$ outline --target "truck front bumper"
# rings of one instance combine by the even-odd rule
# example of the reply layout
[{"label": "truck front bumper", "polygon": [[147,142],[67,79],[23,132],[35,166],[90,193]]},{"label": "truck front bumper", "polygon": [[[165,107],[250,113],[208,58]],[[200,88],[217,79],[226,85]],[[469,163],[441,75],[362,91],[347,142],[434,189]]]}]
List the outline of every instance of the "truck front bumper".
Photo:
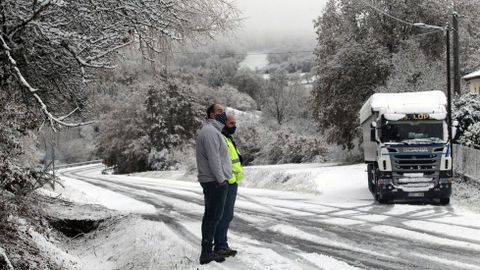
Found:
[{"label": "truck front bumper", "polygon": [[449,198],[451,195],[451,183],[441,184],[427,190],[420,190],[410,191],[412,190],[405,191],[404,189],[390,185],[380,186],[379,192],[381,197],[393,200],[396,199],[434,199]]},{"label": "truck front bumper", "polygon": [[377,191],[381,198],[392,200],[399,199],[439,199],[450,198],[452,191],[452,183],[450,175],[445,175],[444,176],[442,172],[441,178],[438,178],[430,183],[424,183],[424,186],[400,185],[395,185],[390,177],[380,179],[378,189]]}]

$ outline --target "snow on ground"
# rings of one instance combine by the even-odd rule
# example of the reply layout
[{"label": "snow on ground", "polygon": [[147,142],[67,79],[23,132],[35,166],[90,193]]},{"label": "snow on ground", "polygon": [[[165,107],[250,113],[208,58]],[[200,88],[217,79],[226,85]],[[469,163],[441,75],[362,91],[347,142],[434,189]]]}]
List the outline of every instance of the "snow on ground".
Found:
[{"label": "snow on ground", "polygon": [[[463,248],[472,249],[476,250],[480,252],[480,245],[478,244],[467,243],[443,238],[434,236],[405,229],[397,228],[390,226],[380,225],[372,228],[372,231],[386,235],[393,235],[414,241],[422,241],[428,243],[435,243],[439,245],[445,246],[449,246],[453,248]],[[456,234],[460,236],[462,234]]]},{"label": "snow on ground", "polygon": [[315,253],[308,253],[306,254],[301,254],[302,257],[318,266],[320,268],[326,270],[355,270],[360,268],[354,267],[344,262],[335,259],[329,256],[324,255]]},{"label": "snow on ground", "polygon": [[110,209],[119,211],[143,213],[155,213],[156,211],[154,206],[131,198],[127,196],[116,193],[109,190],[97,187],[79,180],[66,177],[62,177],[62,186],[57,186],[54,190],[45,188],[39,190],[39,193],[53,197],[57,197],[81,204],[97,204],[102,205]]},{"label": "snow on ground", "polygon": [[53,259],[53,261],[56,265],[60,266],[65,269],[86,269],[86,265],[82,261],[82,260],[75,256],[67,252],[61,248],[56,245],[55,241],[48,239],[43,235],[37,232],[33,229],[29,227],[28,233],[39,249],[48,257]]},{"label": "snow on ground", "polygon": [[117,224],[107,224],[102,232],[87,235],[83,241],[72,242],[69,246],[70,253],[80,258],[84,265],[83,269],[107,270],[112,269],[142,269],[146,270],[169,269],[196,269],[195,264],[191,263],[197,260],[198,253],[197,248],[192,246],[163,222],[150,221],[131,216],[120,220]]},{"label": "snow on ground", "polygon": [[[237,200],[235,220],[231,228],[230,239],[241,255],[228,259],[223,264],[213,263],[198,269],[336,269],[375,268],[394,269],[398,268],[409,269],[428,265],[428,269],[444,269],[457,268],[474,269],[475,265],[480,263],[476,257],[470,255],[480,251],[480,216],[453,203],[449,206],[404,204],[382,205],[375,203],[366,186],[365,164],[342,166],[338,164],[286,164],[280,165],[246,167],[246,180],[242,183]],[[113,263],[115,269],[197,269],[198,265],[201,217],[203,212],[203,193],[194,176],[189,176],[185,182],[185,172],[152,172],[127,176],[123,175],[100,175],[101,168],[97,165],[90,168],[67,171],[62,176],[66,184],[66,189],[87,189],[86,193],[99,194],[108,191],[146,205],[153,207],[155,211],[111,225],[102,233],[89,235],[85,245],[74,246],[69,254],[74,254],[85,261],[99,259],[106,265],[102,269],[111,269]],[[89,198],[84,201],[109,205],[108,200],[118,200],[109,195],[107,201]],[[170,260],[165,268],[153,268],[160,260]],[[88,182],[81,186],[74,177]],[[78,196],[78,192],[64,193],[64,195]],[[171,250],[175,255],[170,254],[164,256],[165,250]],[[140,213],[137,206],[128,211]],[[416,249],[411,255],[412,244]]]}]

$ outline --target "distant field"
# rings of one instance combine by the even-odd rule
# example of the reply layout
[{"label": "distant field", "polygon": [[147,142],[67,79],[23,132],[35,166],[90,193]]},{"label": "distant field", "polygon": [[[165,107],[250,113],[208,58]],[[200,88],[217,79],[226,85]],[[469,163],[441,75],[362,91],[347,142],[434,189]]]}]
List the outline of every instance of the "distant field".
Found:
[{"label": "distant field", "polygon": [[256,52],[251,52],[252,54],[246,56],[246,58],[239,64],[241,69],[242,68],[248,68],[254,71],[257,69],[261,69],[268,65],[267,54],[264,54]]}]

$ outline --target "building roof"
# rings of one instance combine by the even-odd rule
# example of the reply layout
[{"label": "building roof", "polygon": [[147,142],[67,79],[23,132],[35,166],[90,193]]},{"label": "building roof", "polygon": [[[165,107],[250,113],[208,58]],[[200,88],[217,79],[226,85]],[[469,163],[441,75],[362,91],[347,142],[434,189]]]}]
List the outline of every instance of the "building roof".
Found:
[{"label": "building roof", "polygon": [[467,80],[475,78],[480,77],[480,70],[476,70],[478,71],[473,72],[462,77],[463,79]]}]

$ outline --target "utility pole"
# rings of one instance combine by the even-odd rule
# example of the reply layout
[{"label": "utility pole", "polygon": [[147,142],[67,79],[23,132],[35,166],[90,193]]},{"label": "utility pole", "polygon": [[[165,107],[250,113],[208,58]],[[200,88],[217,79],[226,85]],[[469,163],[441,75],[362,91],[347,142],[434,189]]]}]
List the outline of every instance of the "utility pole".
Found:
[{"label": "utility pole", "polygon": [[452,121],[451,104],[452,100],[451,99],[451,70],[450,65],[451,67],[450,52],[450,27],[447,23],[446,29],[445,27],[446,43],[446,54],[447,84],[447,109],[448,137],[450,145],[452,141]]},{"label": "utility pole", "polygon": [[458,20],[458,15],[455,11],[454,13],[453,11],[452,18],[453,44],[452,42],[453,48],[453,81],[453,88],[454,92],[456,95],[460,95],[461,93],[460,78],[459,55],[459,41]]}]

